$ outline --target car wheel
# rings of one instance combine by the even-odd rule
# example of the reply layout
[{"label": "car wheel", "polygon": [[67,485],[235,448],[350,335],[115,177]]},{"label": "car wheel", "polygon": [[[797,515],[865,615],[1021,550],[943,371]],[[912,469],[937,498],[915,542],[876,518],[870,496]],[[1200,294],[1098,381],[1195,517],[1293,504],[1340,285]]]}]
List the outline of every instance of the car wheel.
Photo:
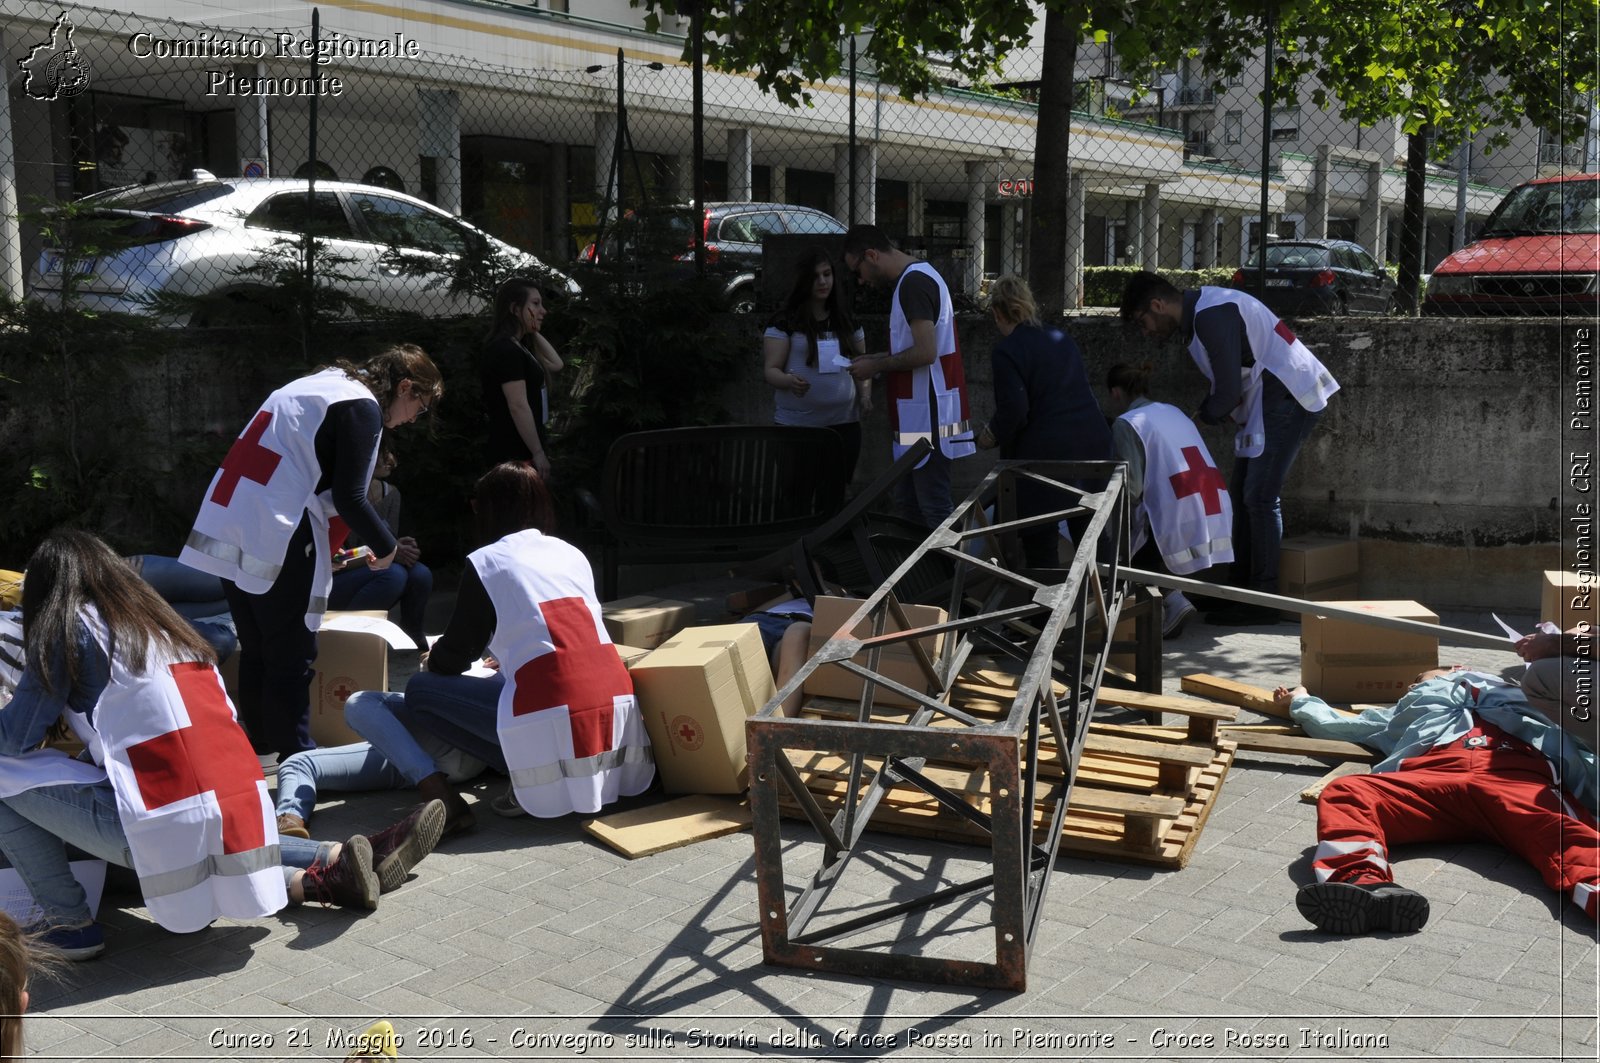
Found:
[{"label": "car wheel", "polygon": [[744,285],[737,289],[730,295],[729,308],[732,313],[739,314],[750,314],[756,311],[756,293],[753,285]]},{"label": "car wheel", "polygon": [[283,292],[265,288],[251,288],[213,294],[204,298],[191,316],[189,323],[192,328],[281,326],[285,315],[295,313],[295,307]]},{"label": "car wheel", "polygon": [[1392,316],[1398,316],[1403,312],[1397,295],[1391,294],[1388,299],[1385,306],[1385,314]]},{"label": "car wheel", "polygon": [[1346,296],[1339,294],[1335,296],[1332,312],[1333,316],[1340,317],[1348,316],[1349,312],[1348,300]]}]

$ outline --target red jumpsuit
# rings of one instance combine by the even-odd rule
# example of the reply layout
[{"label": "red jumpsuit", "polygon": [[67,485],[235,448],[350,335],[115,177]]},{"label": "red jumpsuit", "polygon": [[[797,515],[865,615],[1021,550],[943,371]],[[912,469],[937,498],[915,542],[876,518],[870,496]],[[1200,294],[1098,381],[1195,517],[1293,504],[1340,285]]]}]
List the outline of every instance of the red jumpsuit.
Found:
[{"label": "red jumpsuit", "polygon": [[1339,778],[1324,788],[1318,804],[1318,845],[1313,862],[1318,881],[1373,883],[1394,881],[1388,861],[1388,845],[1418,842],[1493,840],[1532,863],[1544,880],[1595,919],[1600,898],[1600,835],[1595,818],[1557,786],[1550,763],[1542,754],[1494,726],[1480,722],[1468,735],[1401,762],[1399,771]]}]

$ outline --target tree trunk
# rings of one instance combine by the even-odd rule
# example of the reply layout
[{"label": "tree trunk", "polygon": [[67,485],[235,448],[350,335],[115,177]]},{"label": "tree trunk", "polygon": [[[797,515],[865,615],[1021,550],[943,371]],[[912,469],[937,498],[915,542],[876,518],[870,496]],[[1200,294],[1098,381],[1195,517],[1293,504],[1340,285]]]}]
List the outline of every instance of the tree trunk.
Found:
[{"label": "tree trunk", "polygon": [[[1427,157],[1431,126],[1425,126],[1416,133],[1409,135],[1406,165],[1396,296],[1399,307],[1408,316],[1416,313],[1422,267],[1425,230],[1424,199]],[[1381,249],[1371,249],[1376,253],[1381,254]]]},{"label": "tree trunk", "polygon": [[[1076,19],[1052,7],[1046,10],[1042,72],[1036,124],[1036,139],[1030,221],[1029,280],[1044,319],[1059,317],[1065,310],[1067,225],[1066,210],[1070,157],[1069,136],[1077,45]],[[1081,233],[1072,233],[1070,238],[1081,239]]]}]

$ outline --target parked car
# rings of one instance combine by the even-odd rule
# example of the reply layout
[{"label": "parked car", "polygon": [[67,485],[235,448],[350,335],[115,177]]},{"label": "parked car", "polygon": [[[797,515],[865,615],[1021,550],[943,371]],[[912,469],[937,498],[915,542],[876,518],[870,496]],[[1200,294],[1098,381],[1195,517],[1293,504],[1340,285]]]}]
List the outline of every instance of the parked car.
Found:
[{"label": "parked car", "polygon": [[[729,306],[734,312],[747,313],[755,309],[764,237],[776,234],[842,235],[847,228],[834,217],[813,208],[770,202],[714,202],[704,204],[700,221],[707,275],[716,279]],[[579,256],[582,264],[603,268],[615,265],[620,254],[629,284],[644,284],[643,275],[661,271],[669,280],[688,276],[694,265],[694,207],[673,205],[628,212],[617,226],[608,227],[598,244],[589,244]]]},{"label": "parked car", "polygon": [[1597,237],[1600,233],[1600,174],[1591,173],[1533,180],[1512,189],[1489,216],[1476,240],[1442,260],[1431,272],[1422,309],[1429,314],[1600,314],[1600,257],[1597,253]]},{"label": "parked car", "polygon": [[[464,262],[546,277],[555,289],[578,293],[571,278],[524,252],[419,199],[376,186],[317,181],[308,220],[307,181],[298,179],[231,179],[196,171],[192,178],[112,189],[86,197],[76,205],[92,221],[109,223],[112,252],[70,263],[62,248],[46,248],[30,274],[29,297],[59,304],[66,268],[75,271],[74,299],[83,309],[160,316],[176,324],[237,320],[239,312],[280,309],[285,294],[274,286],[274,270],[292,264],[298,241],[309,227],[320,242],[322,262],[317,281],[367,306],[439,317],[481,313],[485,298],[471,289],[452,291],[452,279]],[[197,298],[164,301],[162,295]]]},{"label": "parked car", "polygon": [[1364,313],[1383,314],[1396,310],[1395,282],[1370,253],[1360,245],[1346,240],[1275,240],[1266,246],[1266,289],[1262,292],[1259,250],[1231,277],[1230,286],[1254,295],[1280,316]]}]

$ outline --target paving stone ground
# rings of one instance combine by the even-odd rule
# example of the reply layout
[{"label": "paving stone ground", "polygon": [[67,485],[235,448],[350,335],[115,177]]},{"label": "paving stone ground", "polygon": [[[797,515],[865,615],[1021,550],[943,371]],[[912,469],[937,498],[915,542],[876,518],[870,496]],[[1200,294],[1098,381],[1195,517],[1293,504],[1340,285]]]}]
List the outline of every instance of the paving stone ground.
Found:
[{"label": "paving stone ground", "polygon": [[[1178,872],[1064,857],[1054,872],[1023,993],[856,979],[763,965],[750,835],[742,833],[631,862],[588,838],[577,821],[500,820],[481,807],[479,831],[438,851],[371,915],[302,906],[250,924],[223,921],[200,933],[177,937],[153,925],[132,897],[112,895],[102,915],[110,945],[103,957],[34,986],[27,1036],[33,1058],[341,1060],[335,1038],[388,1016],[405,1036],[404,1059],[612,1060],[961,1058],[1002,1060],[1381,1059],[1555,1060],[1596,1058],[1597,950],[1595,928],[1512,855],[1488,843],[1421,845],[1397,852],[1397,878],[1431,898],[1432,920],[1418,935],[1331,939],[1312,932],[1293,908],[1295,887],[1309,880],[1315,809],[1297,797],[1327,766],[1295,757],[1240,755],[1188,867]],[[1205,671],[1267,686],[1296,676],[1299,632],[1293,624],[1234,633],[1197,623],[1167,647],[1167,692],[1184,672]],[[974,849],[894,838],[870,878],[843,895],[863,903],[963,868]],[[400,792],[331,797],[319,808],[312,831],[333,838],[390,822],[411,800]],[[923,942],[947,955],[987,956],[982,902],[922,921]],[[1440,657],[1498,669],[1516,663],[1510,653],[1443,647]],[[1487,615],[1446,614],[1445,624],[1493,631]],[[483,783],[472,794],[487,801],[501,784]],[[1534,617],[1506,617],[1525,630]]]}]

